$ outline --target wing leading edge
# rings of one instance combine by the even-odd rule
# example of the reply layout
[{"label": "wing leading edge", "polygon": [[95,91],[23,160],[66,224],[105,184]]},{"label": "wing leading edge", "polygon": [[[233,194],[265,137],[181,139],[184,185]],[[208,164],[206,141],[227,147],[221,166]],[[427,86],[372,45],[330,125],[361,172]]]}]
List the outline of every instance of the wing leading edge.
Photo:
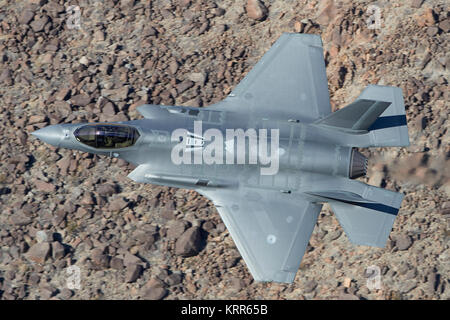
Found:
[{"label": "wing leading edge", "polygon": [[294,279],[305,251],[322,206],[321,204],[313,204],[305,199],[282,193],[277,190],[266,190],[242,188],[238,190],[199,190],[199,192],[213,201],[217,208],[220,215],[231,235],[239,251],[246,263],[252,275],[256,281],[271,281],[291,283]]},{"label": "wing leading edge", "polygon": [[281,119],[293,119],[308,123],[324,117],[331,112],[326,72],[321,38],[317,35],[309,34],[284,33],[223,102],[216,106],[227,111],[245,112],[262,118]]}]

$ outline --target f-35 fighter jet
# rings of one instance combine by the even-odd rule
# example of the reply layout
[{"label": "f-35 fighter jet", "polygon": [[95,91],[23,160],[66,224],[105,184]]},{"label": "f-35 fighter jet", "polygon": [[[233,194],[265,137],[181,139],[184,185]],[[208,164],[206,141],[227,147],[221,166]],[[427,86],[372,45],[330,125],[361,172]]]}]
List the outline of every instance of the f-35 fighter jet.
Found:
[{"label": "f-35 fighter jet", "polygon": [[32,133],[39,139],[55,146],[120,158],[137,166],[128,176],[134,181],[195,190],[211,200],[215,205],[255,280],[260,281],[293,282],[323,204],[329,203],[350,241],[357,245],[384,247],[403,199],[403,194],[368,185],[354,179],[366,174],[367,160],[356,148],[409,146],[409,139],[401,88],[373,85],[368,86],[354,102],[335,112],[331,112],[321,37],[309,34],[283,34],[249,73],[223,101],[205,108],[177,106],[143,105],[137,108],[145,119],[122,122],[66,124],[48,126]]}]

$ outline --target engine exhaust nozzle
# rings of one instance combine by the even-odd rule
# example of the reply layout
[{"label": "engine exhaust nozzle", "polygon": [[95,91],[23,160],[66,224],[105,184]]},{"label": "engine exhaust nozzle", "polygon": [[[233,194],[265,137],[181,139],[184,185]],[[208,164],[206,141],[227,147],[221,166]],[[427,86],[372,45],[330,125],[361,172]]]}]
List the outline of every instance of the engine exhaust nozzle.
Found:
[{"label": "engine exhaust nozzle", "polygon": [[352,179],[359,178],[357,177],[365,176],[367,172],[368,159],[363,155],[355,149],[352,149],[352,151],[350,165],[349,177]]}]

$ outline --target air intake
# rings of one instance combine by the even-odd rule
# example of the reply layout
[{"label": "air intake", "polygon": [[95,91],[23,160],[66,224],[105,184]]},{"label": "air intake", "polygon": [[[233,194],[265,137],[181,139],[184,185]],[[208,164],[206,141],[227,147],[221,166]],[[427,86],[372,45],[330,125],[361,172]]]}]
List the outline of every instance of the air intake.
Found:
[{"label": "air intake", "polygon": [[359,178],[357,177],[365,176],[367,172],[367,169],[368,159],[363,155],[355,149],[352,149],[351,159],[350,164],[350,170],[349,177],[352,179]]}]

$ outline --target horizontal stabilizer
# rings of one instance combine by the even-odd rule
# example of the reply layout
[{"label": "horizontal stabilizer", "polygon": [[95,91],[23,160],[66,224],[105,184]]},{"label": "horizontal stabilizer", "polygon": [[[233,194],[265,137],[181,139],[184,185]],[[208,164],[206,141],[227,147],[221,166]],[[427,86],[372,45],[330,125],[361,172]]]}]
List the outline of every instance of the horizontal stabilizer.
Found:
[{"label": "horizontal stabilizer", "polygon": [[330,204],[338,220],[352,243],[359,245],[363,245],[379,247],[384,247],[390,233],[404,196],[403,194],[367,185],[361,195],[352,192],[336,190],[332,191],[308,192],[308,194],[319,197]]},{"label": "horizontal stabilizer", "polygon": [[319,124],[351,130],[368,130],[369,128],[384,111],[388,108],[391,103],[389,102],[365,99],[360,99],[341,109],[333,113],[316,123]]}]

